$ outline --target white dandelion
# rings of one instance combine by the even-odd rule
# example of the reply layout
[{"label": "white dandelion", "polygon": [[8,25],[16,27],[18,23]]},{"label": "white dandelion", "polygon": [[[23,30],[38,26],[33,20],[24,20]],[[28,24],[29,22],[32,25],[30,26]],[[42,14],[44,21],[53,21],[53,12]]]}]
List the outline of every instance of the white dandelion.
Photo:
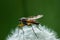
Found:
[{"label": "white dandelion", "polygon": [[16,31],[12,31],[12,35],[8,35],[7,39],[5,40],[60,40],[60,39],[57,38],[55,32],[50,30],[44,26],[41,26],[39,23],[39,26],[38,24],[39,30],[36,25],[32,25],[32,27],[30,26],[24,26],[23,29],[19,29],[18,27],[14,30]]}]

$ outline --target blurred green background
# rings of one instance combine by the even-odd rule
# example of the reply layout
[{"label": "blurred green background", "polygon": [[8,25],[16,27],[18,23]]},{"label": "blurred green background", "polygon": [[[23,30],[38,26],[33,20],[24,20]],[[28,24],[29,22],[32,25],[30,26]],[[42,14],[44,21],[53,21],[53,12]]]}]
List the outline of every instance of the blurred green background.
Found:
[{"label": "blurred green background", "polygon": [[57,31],[57,36],[60,37],[60,0],[0,0],[0,40],[5,40],[5,39],[7,36],[11,31],[11,29],[17,28],[16,27],[18,23],[18,19],[24,16],[26,17],[30,16],[39,15],[37,14],[42,14],[45,16],[42,18],[37,20],[43,25],[46,25],[47,27],[53,29],[56,33]]}]

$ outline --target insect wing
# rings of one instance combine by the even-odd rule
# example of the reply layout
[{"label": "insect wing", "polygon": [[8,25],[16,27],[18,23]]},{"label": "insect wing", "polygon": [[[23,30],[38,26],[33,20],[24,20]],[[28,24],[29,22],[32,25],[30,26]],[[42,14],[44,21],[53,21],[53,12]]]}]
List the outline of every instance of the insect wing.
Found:
[{"label": "insect wing", "polygon": [[39,15],[35,16],[27,19],[29,20],[33,20],[38,19],[43,17],[43,15]]},{"label": "insect wing", "polygon": [[43,15],[38,15],[38,17],[37,15],[35,19],[38,19],[43,17]]}]

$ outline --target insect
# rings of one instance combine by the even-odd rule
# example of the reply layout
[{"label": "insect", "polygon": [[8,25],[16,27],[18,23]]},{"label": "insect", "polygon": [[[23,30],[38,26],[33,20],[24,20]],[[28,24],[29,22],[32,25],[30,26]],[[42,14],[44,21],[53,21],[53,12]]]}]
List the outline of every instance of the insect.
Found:
[{"label": "insect", "polygon": [[[39,22],[35,21],[38,19],[43,17],[43,15],[39,15],[35,16],[27,17],[28,18],[23,17],[19,19],[19,25],[18,26],[23,29],[23,27],[26,25],[29,26],[33,25],[31,24],[39,25]],[[32,29],[36,36],[37,37],[36,33],[34,31],[33,26]],[[24,34],[24,30],[23,30],[23,34]]]},{"label": "insect", "polygon": [[40,18],[44,16],[42,15],[36,15],[38,16],[33,16],[32,18],[32,16],[28,18],[22,17],[23,18],[19,19],[19,23],[21,24],[17,25],[21,27],[26,25],[29,26],[33,24],[39,25],[39,23],[35,20]]}]

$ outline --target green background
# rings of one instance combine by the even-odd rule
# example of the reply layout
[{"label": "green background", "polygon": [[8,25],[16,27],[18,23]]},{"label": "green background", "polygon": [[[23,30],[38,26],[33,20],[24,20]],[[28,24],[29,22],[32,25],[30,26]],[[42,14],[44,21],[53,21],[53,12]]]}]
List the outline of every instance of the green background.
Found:
[{"label": "green background", "polygon": [[5,40],[5,39],[7,36],[11,31],[11,29],[17,28],[16,27],[18,24],[18,19],[24,16],[26,17],[30,16],[39,15],[37,14],[42,14],[45,16],[42,18],[37,20],[43,25],[46,25],[47,27],[53,29],[56,33],[57,31],[57,36],[60,37],[60,0],[0,0],[0,40]]}]

